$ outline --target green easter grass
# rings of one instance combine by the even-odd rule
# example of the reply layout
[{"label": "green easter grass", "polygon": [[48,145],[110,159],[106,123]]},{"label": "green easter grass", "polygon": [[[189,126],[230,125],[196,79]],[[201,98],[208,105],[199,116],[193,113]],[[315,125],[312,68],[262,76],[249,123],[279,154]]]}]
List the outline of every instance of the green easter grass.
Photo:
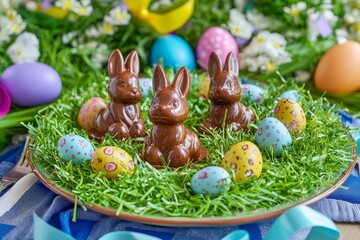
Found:
[{"label": "green easter grass", "polygon": [[[300,103],[305,112],[307,120],[306,130],[300,133],[292,134],[293,142],[292,146],[283,152],[281,157],[275,158],[269,153],[263,153],[263,171],[259,179],[252,178],[242,183],[232,182],[228,191],[213,199],[207,196],[195,195],[192,191],[190,185],[191,178],[197,170],[210,165],[220,166],[223,157],[229,147],[241,141],[250,141],[255,143],[255,132],[233,132],[229,129],[215,133],[213,137],[200,136],[201,143],[208,149],[209,155],[205,163],[188,165],[181,171],[157,170],[140,160],[138,154],[143,148],[143,144],[131,140],[125,141],[116,141],[108,135],[102,143],[92,142],[95,149],[106,145],[122,147],[134,158],[136,169],[133,175],[122,175],[118,180],[108,180],[100,173],[93,173],[89,162],[79,165],[63,161],[58,157],[57,142],[62,135],[73,133],[87,137],[85,130],[78,128],[76,120],[78,111],[83,103],[91,97],[98,96],[108,100],[107,92],[107,77],[100,78],[89,72],[89,82],[63,93],[61,99],[44,109],[35,117],[36,124],[27,124],[30,136],[35,139],[31,147],[32,157],[35,164],[49,180],[62,189],[75,195],[78,203],[95,204],[121,212],[133,213],[140,215],[149,215],[198,218],[209,216],[224,217],[236,214],[246,215],[255,212],[264,212],[303,201],[317,195],[332,186],[349,166],[354,159],[351,149],[355,146],[349,139],[348,129],[344,129],[335,112],[337,107],[332,107],[325,98],[314,100],[308,91],[292,82],[275,79],[270,80],[263,103],[258,104],[242,98],[244,104],[251,107],[256,112],[257,122],[253,125],[254,129],[264,117],[270,117],[281,92],[291,89],[297,89],[302,97]],[[186,125],[196,132],[196,128],[206,117],[210,101],[198,99],[199,84],[204,75],[192,73],[191,91],[188,98],[189,114]],[[142,115],[150,133],[151,123],[146,115],[152,99],[148,98],[141,102]],[[168,73],[168,78],[173,80],[173,73]],[[152,73],[152,69],[147,69],[148,73]]]}]

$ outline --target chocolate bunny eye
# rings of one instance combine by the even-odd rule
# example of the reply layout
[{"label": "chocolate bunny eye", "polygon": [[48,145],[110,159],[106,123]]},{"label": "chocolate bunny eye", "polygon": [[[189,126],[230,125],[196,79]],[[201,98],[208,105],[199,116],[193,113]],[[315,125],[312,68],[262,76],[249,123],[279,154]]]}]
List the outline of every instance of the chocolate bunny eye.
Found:
[{"label": "chocolate bunny eye", "polygon": [[226,81],[225,86],[230,89],[234,88],[233,87],[233,82],[231,80],[227,80],[229,81]]},{"label": "chocolate bunny eye", "polygon": [[121,82],[120,85],[120,87],[126,87],[127,86],[126,82]]},{"label": "chocolate bunny eye", "polygon": [[175,100],[171,101],[169,105],[170,105],[175,108],[177,108],[180,104],[178,100],[174,99]]}]

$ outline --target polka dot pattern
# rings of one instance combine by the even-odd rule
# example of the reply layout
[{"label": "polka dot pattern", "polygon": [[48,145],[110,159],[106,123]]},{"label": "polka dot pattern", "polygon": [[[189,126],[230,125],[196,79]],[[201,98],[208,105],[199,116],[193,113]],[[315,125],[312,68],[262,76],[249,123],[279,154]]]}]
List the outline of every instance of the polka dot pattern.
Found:
[{"label": "polka dot pattern", "polygon": [[247,141],[243,141],[236,144],[231,147],[226,153],[222,161],[221,166],[225,169],[231,174],[234,173],[236,177],[236,182],[243,182],[248,178],[253,176],[260,177],[262,170],[262,157],[261,153],[259,149],[256,145],[251,142]]},{"label": "polka dot pattern", "polygon": [[118,177],[119,175],[126,171],[132,173],[134,169],[134,163],[131,157],[127,152],[120,148],[111,146],[106,146],[100,148],[96,150],[91,161],[91,165],[94,172],[104,172],[106,177],[110,179]]},{"label": "polka dot pattern", "polygon": [[97,113],[102,109],[107,107],[106,101],[99,97],[94,97],[85,102],[82,106],[79,112],[77,120],[80,127],[87,130],[91,129],[95,127],[95,118]]},{"label": "polka dot pattern", "polygon": [[201,66],[205,66],[207,67],[209,59],[211,52],[215,52],[221,59],[224,64],[227,54],[232,51],[237,57],[239,53],[238,48],[236,41],[232,35],[226,30],[220,27],[211,27],[204,32],[201,36],[198,43],[196,50],[197,61],[201,62]]},{"label": "polka dot pattern", "polygon": [[78,135],[73,134],[69,134],[61,137],[58,142],[58,151],[60,158],[66,161],[71,161],[76,164],[80,164],[91,159],[93,157],[94,149],[90,142],[86,139]]},{"label": "polka dot pattern", "polygon": [[192,178],[191,183],[191,187],[196,194],[209,195],[212,197],[218,196],[226,190],[226,188],[231,182],[229,173],[224,169],[220,167],[214,166],[210,166],[202,169],[197,172]]},{"label": "polka dot pattern", "polygon": [[303,110],[300,104],[295,101],[294,99],[290,98],[282,98],[278,103],[275,108],[274,113],[274,117],[276,118],[283,123],[290,132],[299,132],[306,128],[306,118]]}]

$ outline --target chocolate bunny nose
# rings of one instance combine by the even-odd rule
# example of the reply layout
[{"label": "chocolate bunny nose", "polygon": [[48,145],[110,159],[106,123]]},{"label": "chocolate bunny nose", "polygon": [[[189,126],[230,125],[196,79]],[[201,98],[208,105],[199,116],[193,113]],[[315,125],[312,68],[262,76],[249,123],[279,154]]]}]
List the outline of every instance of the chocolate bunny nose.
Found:
[{"label": "chocolate bunny nose", "polygon": [[135,88],[130,91],[134,94],[136,94],[138,91],[138,89]]}]

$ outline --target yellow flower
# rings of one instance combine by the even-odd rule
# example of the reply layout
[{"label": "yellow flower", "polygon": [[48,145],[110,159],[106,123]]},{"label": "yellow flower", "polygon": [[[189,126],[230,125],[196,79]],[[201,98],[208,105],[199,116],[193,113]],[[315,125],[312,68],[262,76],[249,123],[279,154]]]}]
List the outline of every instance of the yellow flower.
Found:
[{"label": "yellow flower", "polygon": [[266,66],[266,71],[268,72],[272,72],[276,70],[277,69],[277,65],[275,63],[271,62],[269,62]]}]

